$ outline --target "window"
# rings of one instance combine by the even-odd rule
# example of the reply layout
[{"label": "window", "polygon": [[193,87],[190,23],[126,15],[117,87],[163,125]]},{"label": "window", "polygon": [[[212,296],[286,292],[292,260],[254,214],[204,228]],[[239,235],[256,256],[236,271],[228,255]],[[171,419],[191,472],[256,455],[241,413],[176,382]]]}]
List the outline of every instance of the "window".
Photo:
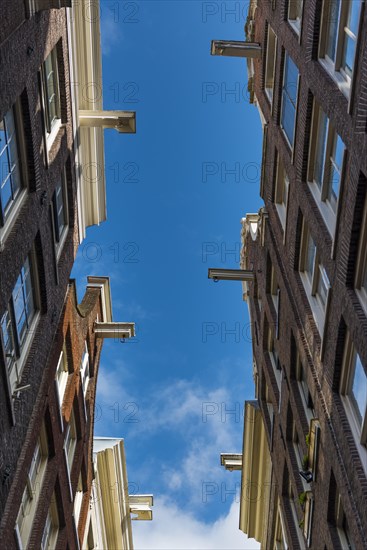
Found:
[{"label": "window", "polygon": [[287,211],[289,189],[289,180],[287,175],[285,171],[284,165],[279,155],[278,154],[277,165],[277,169],[275,187],[274,201],[277,209],[278,215],[282,225],[284,231],[286,227]]},{"label": "window", "polygon": [[67,383],[69,373],[68,370],[67,358],[65,345],[60,355],[58,363],[55,377],[57,382],[58,392],[59,398],[60,408],[62,408],[62,405]]},{"label": "window", "polygon": [[268,24],[267,43],[266,61],[265,76],[265,91],[270,102],[272,103],[273,97],[274,75],[275,70],[276,52],[276,47],[277,39],[275,34],[271,27]]},{"label": "window", "polygon": [[87,349],[87,343],[85,343],[85,350],[83,354],[82,361],[80,369],[80,373],[83,392],[83,393],[85,397],[88,387],[89,380],[90,378],[89,359],[89,355]]},{"label": "window", "polygon": [[284,524],[280,507],[280,502],[278,498],[276,514],[275,528],[274,539],[273,550],[287,550],[288,548],[285,531]]},{"label": "window", "polygon": [[275,271],[273,265],[271,265],[270,276],[270,288],[269,288],[271,296],[277,315],[278,317],[279,303],[279,288]]},{"label": "window", "polygon": [[320,107],[314,102],[313,120],[310,149],[310,159],[308,177],[310,187],[324,220],[331,235],[333,236],[335,230],[337,210],[340,189],[345,146],[339,135],[336,133],[327,117]]},{"label": "window", "polygon": [[27,478],[27,483],[23,493],[21,503],[16,522],[16,528],[23,547],[26,547],[31,530],[34,517],[38,501],[41,495],[41,487],[47,464],[48,452],[47,438],[44,423],[35,448]]},{"label": "window", "polygon": [[319,255],[314,241],[304,219],[302,233],[301,252],[299,268],[301,277],[313,314],[316,323],[321,336],[322,336],[329,297],[330,285],[326,272],[320,261]]},{"label": "window", "polygon": [[66,454],[69,473],[71,473],[74,456],[76,445],[77,438],[74,411],[72,410],[68,426],[67,426],[65,438],[64,447]]},{"label": "window", "polygon": [[308,386],[305,369],[303,365],[300,356],[297,350],[296,365],[296,376],[303,405],[308,422],[310,425],[311,420],[315,415],[314,410],[314,406],[310,391]]},{"label": "window", "polygon": [[268,332],[267,347],[268,351],[271,361],[273,369],[274,374],[276,379],[279,391],[280,391],[281,385],[282,376],[282,372],[277,351],[276,351],[274,343],[274,334],[272,328],[268,325]]},{"label": "window", "polygon": [[48,56],[42,65],[41,76],[42,74],[42,83],[43,101],[44,117],[46,133],[46,137],[52,141],[60,126],[60,96],[58,71],[57,52],[55,47]]},{"label": "window", "polygon": [[82,505],[83,497],[83,486],[81,474],[80,473],[78,480],[77,490],[75,495],[74,502],[74,517],[76,526],[78,526],[80,515]]},{"label": "window", "polygon": [[319,55],[320,61],[337,83],[342,92],[347,96],[349,95],[355,57],[361,6],[361,0],[326,0],[324,5],[321,29]]},{"label": "window", "polygon": [[298,468],[301,469],[303,464],[304,455],[301,443],[298,434],[295,421],[293,421],[292,426],[292,440],[296,458],[297,460]]},{"label": "window", "polygon": [[313,520],[314,500],[312,492],[308,491],[307,490],[304,508],[304,516],[303,533],[307,543],[308,548],[311,544],[312,526]]},{"label": "window", "polygon": [[367,197],[366,199],[364,209],[363,219],[362,224],[362,230],[360,236],[359,248],[355,282],[355,287],[357,295],[367,315]]},{"label": "window", "polygon": [[288,496],[292,514],[294,523],[296,527],[298,540],[298,548],[304,548],[304,540],[302,536],[302,532],[300,527],[301,523],[298,518],[297,507],[297,503],[298,497],[294,491],[292,485],[291,481],[289,481],[288,488]]},{"label": "window", "polygon": [[281,120],[281,126],[286,136],[290,146],[293,148],[295,126],[298,85],[298,78],[299,74],[298,69],[287,53],[286,52],[285,59],[282,95]]},{"label": "window", "polygon": [[[346,339],[343,362],[343,372],[341,382],[340,391],[344,398],[343,400],[351,425],[356,441],[365,447],[367,446],[367,369],[363,365],[349,334],[348,332]],[[364,461],[367,465],[365,451],[364,453]]]},{"label": "window", "polygon": [[52,200],[52,213],[54,236],[56,250],[58,257],[60,253],[67,233],[68,225],[67,190],[65,172],[63,171],[55,187],[55,191]]},{"label": "window", "polygon": [[[22,170],[22,164],[21,160],[25,154],[23,140],[23,136],[21,124],[22,116],[19,101],[5,115],[0,122],[0,167],[1,171],[0,176],[0,238],[4,239],[4,235],[7,228],[15,218],[17,212],[26,194],[25,185],[26,174]],[[5,225],[6,229],[2,229]]]},{"label": "window", "polygon": [[41,542],[41,550],[53,550],[56,546],[59,528],[59,520],[57,508],[55,492],[53,494],[47,516]]},{"label": "window", "polygon": [[340,493],[338,489],[336,489],[335,501],[335,517],[333,518],[333,522],[336,526],[338,535],[341,543],[341,547],[344,549],[356,550],[356,547],[351,536],[350,529],[345,515]]},{"label": "window", "polygon": [[303,0],[289,0],[288,9],[288,20],[291,25],[296,32],[300,35],[302,15]]},{"label": "window", "polygon": [[22,366],[33,335],[35,325],[38,319],[37,309],[36,307],[37,301],[35,280],[36,276],[32,261],[31,253],[27,258],[18,277],[9,302],[8,307],[1,319],[1,330],[4,349],[7,362],[8,374],[12,391],[20,381]]}]

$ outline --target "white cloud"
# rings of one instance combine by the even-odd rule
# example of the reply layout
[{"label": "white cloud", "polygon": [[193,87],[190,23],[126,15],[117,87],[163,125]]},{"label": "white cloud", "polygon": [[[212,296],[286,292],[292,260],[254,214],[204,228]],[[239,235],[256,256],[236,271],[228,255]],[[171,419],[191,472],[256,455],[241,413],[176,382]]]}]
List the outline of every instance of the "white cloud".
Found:
[{"label": "white cloud", "polygon": [[249,539],[238,529],[239,519],[239,503],[233,502],[227,515],[220,518],[212,523],[205,523],[193,514],[181,509],[167,498],[163,497],[155,500],[154,505],[154,518],[152,522],[133,522],[133,537],[135,550],[226,550],[242,550],[246,549],[251,550],[259,549],[260,545],[253,539]]}]

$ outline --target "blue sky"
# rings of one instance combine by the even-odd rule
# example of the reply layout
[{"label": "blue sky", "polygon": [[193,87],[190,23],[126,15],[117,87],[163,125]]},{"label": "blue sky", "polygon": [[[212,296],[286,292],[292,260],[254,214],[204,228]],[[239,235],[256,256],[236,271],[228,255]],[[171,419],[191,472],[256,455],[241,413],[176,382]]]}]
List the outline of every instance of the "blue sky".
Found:
[{"label": "blue sky", "polygon": [[137,339],[123,344],[105,340],[98,382],[96,435],[124,437],[131,492],[155,493],[154,522],[134,522],[135,549],[188,548],[257,548],[255,541],[247,541],[238,528],[238,503],[234,493],[239,486],[240,474],[221,471],[219,453],[242,451],[243,401],[254,397],[247,306],[242,300],[241,283],[221,282],[215,285],[207,277],[208,267],[239,268],[240,220],[248,212],[255,212],[260,208],[259,187],[261,152],[261,126],[258,111],[248,101],[246,60],[210,56],[211,38],[242,40],[248,2],[150,1],[129,2],[101,0],[101,16],[103,59],[103,97],[105,109],[137,110],[137,135],[120,135],[114,131],[105,131],[105,152],[107,187],[107,222],[87,230],[87,238],[80,247],[73,274],[77,278],[80,300],[89,274],[111,276],[114,321],[134,321],[137,325]]}]

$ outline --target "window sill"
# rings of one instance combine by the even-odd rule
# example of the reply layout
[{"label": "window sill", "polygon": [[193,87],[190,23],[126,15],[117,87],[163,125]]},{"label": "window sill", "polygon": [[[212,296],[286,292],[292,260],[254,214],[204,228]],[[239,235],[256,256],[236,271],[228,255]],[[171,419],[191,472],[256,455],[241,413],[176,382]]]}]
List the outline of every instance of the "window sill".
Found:
[{"label": "window sill", "polygon": [[18,216],[20,210],[24,204],[26,200],[27,194],[27,189],[23,189],[19,195],[16,199],[12,208],[11,209],[3,227],[0,228],[0,252],[4,251],[5,245],[5,241],[9,235],[11,231]]},{"label": "window sill", "polygon": [[324,69],[329,75],[332,79],[337,85],[339,89],[348,101],[350,97],[351,83],[350,81],[345,79],[342,74],[334,69],[334,65],[326,58],[319,58],[319,62]]}]

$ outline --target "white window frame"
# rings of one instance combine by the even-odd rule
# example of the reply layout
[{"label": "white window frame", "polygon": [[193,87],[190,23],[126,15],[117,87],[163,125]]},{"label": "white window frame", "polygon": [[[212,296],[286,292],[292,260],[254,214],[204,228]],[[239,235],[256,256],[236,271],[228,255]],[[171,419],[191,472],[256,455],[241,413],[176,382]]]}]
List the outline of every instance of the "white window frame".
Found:
[{"label": "white window frame", "polygon": [[56,546],[59,530],[59,518],[58,514],[56,501],[56,497],[55,493],[53,493],[44,528],[41,541],[41,550],[53,550]]},{"label": "white window frame", "polygon": [[[56,254],[57,261],[59,258],[67,236],[69,228],[68,196],[67,189],[67,183],[65,170],[63,170],[58,181],[57,181],[52,199],[52,203],[51,207],[54,243]],[[64,224],[60,232],[58,212],[60,208],[60,204],[58,204],[58,199],[61,195],[62,204],[64,215]]]},{"label": "white window frame", "polygon": [[57,384],[58,392],[60,407],[62,410],[63,401],[68,379],[69,375],[66,348],[65,344],[59,358],[55,377]]},{"label": "white window frame", "polygon": [[73,463],[77,442],[77,433],[75,420],[74,409],[72,409],[70,417],[69,422],[65,431],[64,448],[67,461],[67,464],[69,476],[70,479]]},{"label": "white window frame", "polygon": [[16,529],[23,547],[26,548],[31,531],[38,503],[41,496],[43,482],[47,466],[48,456],[48,449],[46,429],[43,423],[40,434],[35,447],[31,463],[27,476],[27,483],[22,495],[21,503],[16,521]]},{"label": "white window frame", "polygon": [[278,153],[277,157],[277,161],[276,178],[275,185],[274,200],[278,215],[283,229],[284,235],[283,242],[285,242],[285,237],[287,221],[287,217],[289,196],[289,190],[290,184],[289,179],[286,173],[283,161]]},{"label": "white window frame", "polygon": [[277,37],[270,25],[268,23],[267,36],[267,49],[266,53],[265,74],[265,86],[264,86],[266,95],[268,98],[271,105],[273,103],[274,77],[276,64],[277,42]]},{"label": "white window frame", "polygon": [[[288,5],[288,22],[297,34],[300,35],[301,33],[302,20],[303,10],[303,0],[289,0]],[[300,9],[298,9],[299,7],[300,5]]]},{"label": "white window frame", "polygon": [[355,290],[361,304],[367,316],[367,195],[366,197],[362,222],[357,262],[355,282]]},{"label": "white window frame", "polygon": [[74,498],[74,504],[73,513],[76,526],[77,527],[78,527],[80,516],[84,494],[82,478],[81,474],[79,474],[77,489]]},{"label": "white window frame", "polygon": [[[8,303],[8,307],[1,319],[0,334],[7,362],[6,366],[11,392],[13,397],[17,396],[16,388],[21,384],[21,376],[26,360],[40,317],[40,302],[39,285],[34,248],[28,255],[24,264],[23,264],[21,272],[17,278],[16,285],[20,279],[23,280],[23,271],[24,267],[28,262],[30,279],[32,288],[33,311],[31,317],[28,319],[26,328],[22,339],[19,338],[15,313],[14,300],[14,296],[15,286]],[[11,346],[6,354],[4,333],[2,329],[5,316],[7,317],[8,335],[7,341],[11,341]],[[26,288],[21,281],[23,295]]]},{"label": "white window frame", "polygon": [[[42,96],[42,103],[44,119],[45,137],[47,152],[48,153],[62,125],[61,118],[60,90],[58,60],[57,59],[57,45],[55,45],[42,64],[40,74],[41,74]],[[52,70],[55,75],[53,84],[55,88],[55,116],[51,121],[51,116],[49,110],[50,99],[47,87],[47,83],[46,64],[49,58],[51,58]]]},{"label": "white window frame", "polygon": [[[13,138],[16,144],[16,156],[17,160],[16,164],[19,178],[19,189],[15,190],[14,197],[5,212],[0,204],[0,251],[3,250],[5,241],[13,227],[20,210],[26,200],[28,187],[28,181],[25,139],[23,121],[23,115],[21,107],[20,99],[18,99],[9,111],[4,115],[4,119],[11,111],[14,124],[14,131]],[[3,172],[0,158],[0,167],[1,171],[0,178],[0,186],[2,186],[3,181]],[[8,148],[8,144],[4,148]]]},{"label": "white window frame", "polygon": [[[315,244],[315,250],[311,278],[305,269],[306,265],[306,258],[308,247],[308,238],[313,239],[304,218],[303,222],[301,242],[301,250],[299,266],[299,272],[313,315],[315,321],[321,337],[323,336],[324,327],[328,311],[328,306],[330,299],[330,294],[331,286],[325,269],[321,263],[318,251]],[[321,296],[318,290],[319,283],[323,284],[326,289],[325,303],[323,303]]]},{"label": "white window frame", "polygon": [[[341,0],[338,13],[331,13],[332,6],[332,2],[328,1],[323,3],[319,49],[318,55],[320,63],[337,84],[341,92],[349,99],[353,76],[348,74],[342,67],[342,61],[345,44],[345,34],[355,41],[355,53],[357,50],[359,40],[358,33],[359,23],[361,11],[361,7],[360,8],[357,26],[357,36],[346,25],[348,14],[348,0]],[[327,43],[330,27],[329,25],[330,21],[334,21],[337,16],[336,44],[335,49],[335,59],[331,59],[326,52],[327,47]],[[351,0],[354,1],[360,1],[362,7],[362,0]],[[353,66],[355,63],[355,55],[354,57]]]},{"label": "white window frame", "polygon": [[279,360],[278,354],[275,348],[275,343],[273,329],[268,322],[267,346],[267,348],[271,362],[278,387],[279,393],[281,393],[282,371]]},{"label": "white window frame", "polygon": [[[345,145],[320,107],[314,99],[313,107],[311,136],[309,153],[308,174],[308,184],[327,228],[332,238],[334,238],[339,207],[339,203],[343,182],[343,176],[346,153],[346,149]],[[321,182],[316,181],[318,168],[316,166],[316,160],[319,143],[322,117],[326,120],[326,131],[325,145],[323,149],[322,160],[322,166],[320,167],[321,177]],[[332,186],[331,180],[332,166],[339,175],[339,191],[337,201],[334,209],[328,197],[330,186]],[[333,152],[335,141],[339,139],[344,146],[342,157],[341,166],[338,168],[335,161]]]},{"label": "white window frame", "polygon": [[85,350],[82,357],[82,360],[80,368],[80,374],[82,389],[84,397],[85,397],[88,389],[88,386],[90,378],[90,372],[89,355],[86,341],[85,343]]},{"label": "white window frame", "polygon": [[[293,153],[294,150],[295,142],[297,114],[298,97],[299,87],[299,81],[300,77],[298,68],[289,54],[285,52],[284,66],[283,70],[282,87],[281,109],[280,118],[280,125],[287,142],[291,149]],[[284,97],[284,93],[288,98],[290,103],[294,108],[294,115],[292,137],[292,143],[286,132],[283,122],[284,104],[285,104]],[[290,86],[296,85],[295,102],[294,106],[293,101],[292,101],[285,85],[285,81],[287,70],[287,63],[289,59],[295,66],[297,70],[297,83],[289,82]]]},{"label": "white window frame", "polygon": [[335,524],[342,548],[356,548],[356,547],[351,539],[350,532],[348,537],[348,533],[349,529],[347,531],[345,528],[348,523],[345,515],[344,508],[342,502],[340,493],[337,487],[335,498]]},{"label": "white window frame", "polygon": [[300,356],[297,350],[296,361],[296,377],[303,406],[308,423],[309,427],[312,419],[315,418],[315,410],[310,405],[308,399],[311,399],[312,405],[313,403],[310,391],[307,381],[306,376],[306,371],[304,367]]},{"label": "white window frame", "polygon": [[[355,371],[355,365],[357,360],[358,352],[353,343],[349,330],[346,335],[344,350],[342,375],[340,385],[340,392],[345,411],[352,431],[364,470],[367,476],[367,402],[365,412],[361,422],[360,422],[351,398],[350,395],[353,383]],[[365,373],[367,379],[366,370]]]},{"label": "white window frame", "polygon": [[288,550],[288,545],[286,537],[286,532],[284,526],[284,521],[282,515],[279,497],[278,499],[276,509],[276,516],[274,538],[273,550]]}]

